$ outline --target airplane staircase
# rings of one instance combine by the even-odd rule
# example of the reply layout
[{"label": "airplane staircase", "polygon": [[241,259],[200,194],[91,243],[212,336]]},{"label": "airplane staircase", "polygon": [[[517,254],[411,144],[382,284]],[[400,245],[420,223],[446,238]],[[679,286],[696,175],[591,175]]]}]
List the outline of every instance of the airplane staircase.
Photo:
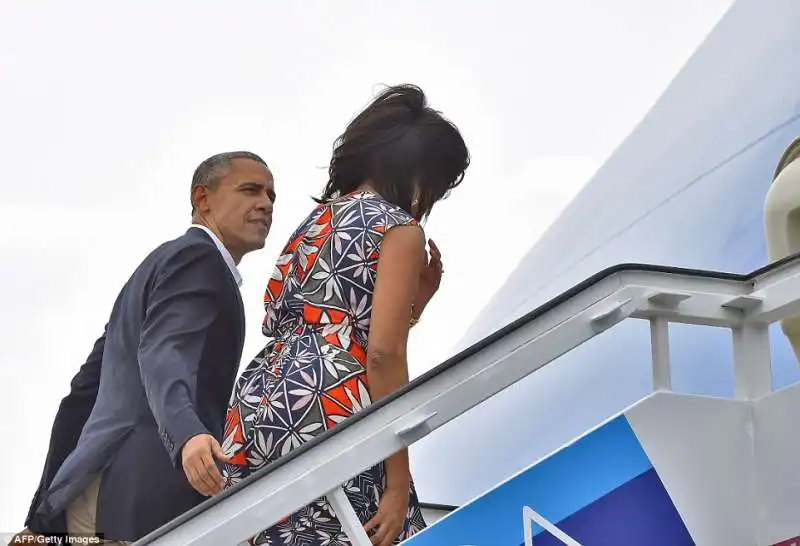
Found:
[{"label": "airplane staircase", "polygon": [[[243,544],[251,536],[324,494],[339,516],[353,545],[371,545],[340,487],[346,480],[400,449],[410,445],[495,394],[625,320],[649,320],[651,336],[653,392],[629,408],[471,502],[451,512],[405,543],[410,546],[491,546],[602,545],[800,546],[800,437],[790,423],[800,416],[800,384],[776,391],[772,388],[769,325],[800,314],[800,257],[794,255],[748,275],[626,264],[605,270],[431,370],[391,396],[376,403],[330,431],[138,541],[136,545],[212,546]],[[735,391],[731,399],[678,394],[671,389],[669,326],[672,322],[727,329],[731,334]]]}]

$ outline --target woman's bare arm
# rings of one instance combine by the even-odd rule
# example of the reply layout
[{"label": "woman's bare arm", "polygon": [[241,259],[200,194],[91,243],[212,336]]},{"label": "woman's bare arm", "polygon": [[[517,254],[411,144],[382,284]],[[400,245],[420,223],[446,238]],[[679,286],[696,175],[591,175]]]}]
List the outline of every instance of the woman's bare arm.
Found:
[{"label": "woman's bare arm", "polygon": [[[414,226],[399,226],[387,231],[382,242],[373,297],[367,353],[367,376],[370,394],[374,402],[397,390],[409,381],[407,358],[407,344],[412,308],[424,256],[424,240],[421,228]],[[386,460],[387,488],[407,489],[410,482],[408,455],[405,449]]]}]

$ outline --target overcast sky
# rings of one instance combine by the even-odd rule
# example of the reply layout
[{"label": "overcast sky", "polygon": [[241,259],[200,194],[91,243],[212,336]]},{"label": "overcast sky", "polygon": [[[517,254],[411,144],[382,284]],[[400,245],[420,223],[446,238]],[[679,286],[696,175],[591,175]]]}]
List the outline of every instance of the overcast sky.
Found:
[{"label": "overcast sky", "polygon": [[274,172],[278,197],[274,224],[265,249],[242,260],[243,294],[248,322],[245,361],[261,349],[262,292],[277,254],[322,187],[333,140],[382,85],[409,82],[423,86],[432,104],[461,127],[474,161],[463,185],[433,211],[425,230],[441,247],[446,270],[443,286],[411,336],[410,367],[415,376],[442,361],[523,254],[641,118],[727,8],[732,0],[574,0],[517,2],[409,1],[288,2],[223,1],[51,2],[37,1],[0,3],[0,161],[3,171],[0,205],[0,432],[5,441],[0,457],[0,532],[20,529],[40,474],[54,412],[107,318],[113,299],[139,261],[156,245],[183,232],[189,222],[189,183],[194,166],[211,153],[245,148],[263,155]]}]

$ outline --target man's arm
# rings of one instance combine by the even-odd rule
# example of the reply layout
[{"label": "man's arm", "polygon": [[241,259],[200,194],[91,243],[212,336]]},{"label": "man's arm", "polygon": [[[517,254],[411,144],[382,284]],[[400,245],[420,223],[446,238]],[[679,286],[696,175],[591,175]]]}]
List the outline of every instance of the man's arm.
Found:
[{"label": "man's arm", "polygon": [[154,285],[147,297],[146,308],[138,352],[140,371],[148,402],[157,423],[160,435],[174,465],[179,468],[181,450],[189,439],[208,432],[196,413],[196,378],[198,366],[209,329],[219,313],[220,264],[216,248],[210,246],[193,245],[184,248],[165,260],[157,274]]},{"label": "man's arm", "polygon": [[86,361],[71,381],[69,394],[63,398],[57,412],[52,426],[49,446],[39,485],[33,499],[25,525],[31,527],[31,519],[37,510],[40,497],[47,488],[68,455],[75,449],[82,430],[94,406],[99,388],[101,364],[106,336],[106,330],[95,343]]}]

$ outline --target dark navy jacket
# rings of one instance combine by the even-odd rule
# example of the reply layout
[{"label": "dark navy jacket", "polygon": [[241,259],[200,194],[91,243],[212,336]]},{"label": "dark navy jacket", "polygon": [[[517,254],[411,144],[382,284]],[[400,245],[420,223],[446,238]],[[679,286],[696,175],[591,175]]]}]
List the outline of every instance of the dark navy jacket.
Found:
[{"label": "dark navy jacket", "polygon": [[[41,532],[65,532],[64,512],[69,504],[91,481],[97,473],[103,472],[97,511],[97,529],[106,539],[134,541],[203,501],[204,497],[192,489],[180,466],[180,450],[188,439],[199,433],[210,433],[222,442],[226,410],[240,362],[244,337],[244,314],[239,290],[224,260],[211,238],[200,229],[190,229],[184,236],[160,246],[147,257],[124,286],[115,303],[103,338],[95,346],[102,344],[97,395],[76,445],[70,452],[69,433],[89,405],[92,396],[86,392],[76,398],[71,412],[68,396],[56,421],[46,468],[27,523],[30,529]],[[73,381],[91,385],[97,359],[90,358]],[[64,433],[57,431],[59,416],[64,424]],[[57,436],[64,436],[64,446],[57,445]],[[46,485],[48,470],[53,474],[52,481]]]}]

